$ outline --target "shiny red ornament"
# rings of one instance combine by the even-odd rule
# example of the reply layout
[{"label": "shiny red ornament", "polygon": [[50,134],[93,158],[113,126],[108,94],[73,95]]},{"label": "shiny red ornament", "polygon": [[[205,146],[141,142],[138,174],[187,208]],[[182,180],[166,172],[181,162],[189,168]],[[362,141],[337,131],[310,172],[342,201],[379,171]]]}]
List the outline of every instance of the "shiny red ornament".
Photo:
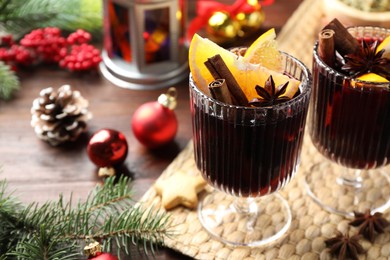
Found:
[{"label": "shiny red ornament", "polygon": [[98,256],[92,257],[88,259],[99,260],[118,260],[118,257],[110,254],[108,253],[100,253]]},{"label": "shiny red ornament", "polygon": [[89,157],[91,161],[99,167],[112,167],[119,164],[123,163],[126,158],[128,151],[128,145],[125,137],[122,133],[115,130],[109,129],[101,129],[94,134],[90,139],[87,148],[87,152]]},{"label": "shiny red ornament", "polygon": [[135,137],[144,145],[149,148],[156,148],[171,142],[175,136],[178,128],[178,124],[176,116],[173,110],[176,106],[176,89],[170,88],[167,94],[161,94],[157,101],[145,103],[138,108],[133,115],[131,126]]}]

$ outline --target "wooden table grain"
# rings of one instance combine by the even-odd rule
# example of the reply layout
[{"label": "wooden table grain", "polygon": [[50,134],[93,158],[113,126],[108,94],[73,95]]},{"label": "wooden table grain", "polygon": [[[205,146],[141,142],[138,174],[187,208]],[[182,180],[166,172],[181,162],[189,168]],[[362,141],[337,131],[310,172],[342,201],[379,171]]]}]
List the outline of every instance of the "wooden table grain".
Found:
[{"label": "wooden table grain", "polygon": [[[126,136],[129,147],[129,153],[123,167],[123,172],[132,178],[136,199],[140,198],[151,186],[161,173],[190,141],[192,136],[191,122],[189,104],[188,83],[187,79],[175,85],[178,92],[178,105],[175,111],[179,124],[178,131],[174,141],[168,145],[156,150],[150,150],[141,145],[134,136],[130,126],[133,112],[141,105],[147,102],[156,100],[161,93],[165,93],[168,88],[146,91],[130,90],[117,87],[106,80],[99,74],[75,75],[65,71],[50,67],[39,67],[26,71],[19,72],[21,83],[21,89],[11,101],[0,101],[0,178],[8,181],[10,190],[24,203],[37,202],[41,203],[50,200],[56,200],[61,192],[66,199],[72,192],[74,200],[83,199],[94,186],[102,180],[97,176],[97,168],[88,158],[86,149],[90,136],[99,129],[108,128],[118,130]],[[30,110],[33,100],[38,96],[41,89],[48,87],[57,88],[67,83],[79,91],[89,102],[89,110],[93,113],[93,118],[88,124],[88,132],[75,142],[57,147],[53,147],[37,138],[30,124],[31,117]],[[273,5],[265,7],[266,20],[258,34],[272,27],[279,31],[302,0],[275,0]],[[167,248],[162,248],[157,254],[156,259],[186,259],[187,257]]]}]

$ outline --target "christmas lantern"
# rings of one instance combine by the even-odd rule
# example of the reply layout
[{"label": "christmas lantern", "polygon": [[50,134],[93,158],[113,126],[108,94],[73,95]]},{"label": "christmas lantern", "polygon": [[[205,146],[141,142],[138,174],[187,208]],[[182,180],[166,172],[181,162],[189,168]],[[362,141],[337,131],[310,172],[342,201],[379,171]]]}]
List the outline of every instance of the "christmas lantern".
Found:
[{"label": "christmas lantern", "polygon": [[185,45],[185,0],[104,0],[104,47],[102,54],[103,61],[100,65],[100,70],[106,78],[117,86],[133,89],[151,89],[168,86],[178,82],[188,76],[188,66],[187,59],[188,51]]}]

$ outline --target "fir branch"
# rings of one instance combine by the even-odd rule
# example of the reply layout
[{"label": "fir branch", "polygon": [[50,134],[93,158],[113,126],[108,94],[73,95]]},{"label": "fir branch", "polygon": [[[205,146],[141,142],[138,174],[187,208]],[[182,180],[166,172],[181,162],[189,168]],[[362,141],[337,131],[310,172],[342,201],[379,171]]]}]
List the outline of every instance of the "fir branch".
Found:
[{"label": "fir branch", "polygon": [[119,217],[112,216],[108,224],[103,226],[92,238],[105,241],[102,247],[108,249],[111,243],[117,242],[118,250],[118,255],[120,250],[127,252],[130,250],[129,246],[132,245],[142,246],[148,255],[149,248],[153,255],[156,247],[156,246],[161,244],[164,236],[168,236],[170,233],[169,228],[170,226],[168,217],[163,213],[152,209],[148,210],[145,210],[140,207],[137,207],[122,213]]},{"label": "fir branch", "polygon": [[46,225],[41,225],[38,233],[25,240],[18,244],[15,252],[8,253],[8,256],[12,256],[18,259],[29,259],[33,260],[40,259],[60,259],[64,260],[73,259],[77,259],[80,257],[80,253],[77,249],[76,241],[56,241],[51,238],[55,236],[54,229]]},{"label": "fir branch", "polygon": [[[116,184],[115,179],[111,178],[107,179],[103,187],[96,187],[90,194],[87,199],[85,203],[89,203],[90,211],[109,208],[111,206],[119,206],[121,201],[131,203],[135,202],[131,200],[132,195],[133,197],[132,191],[127,184],[126,178],[120,177]],[[130,205],[126,204],[121,207],[127,207]]]},{"label": "fir branch", "polygon": [[69,31],[73,31],[79,28],[86,30],[97,36],[100,34],[102,23],[101,6],[99,5],[95,8],[84,8],[83,3],[85,1],[75,0],[3,0],[0,5],[0,24],[3,28],[6,31],[20,36],[34,29],[42,27],[53,26]]},{"label": "fir branch", "polygon": [[0,13],[3,13],[6,9],[9,4],[10,4],[11,0],[2,0],[0,4]]},{"label": "fir branch", "polygon": [[[13,196],[5,196],[5,184],[0,187],[0,202],[4,201],[0,206],[0,222],[7,220],[8,229],[0,228],[0,239],[7,235],[11,237],[6,242],[11,248],[4,252],[8,256],[16,257],[18,259],[74,259],[81,251],[81,244],[87,239],[92,238],[101,242],[104,250],[110,252],[115,245],[119,257],[121,252],[129,253],[131,245],[135,244],[147,253],[150,251],[154,253],[156,247],[162,243],[165,236],[170,235],[170,221],[166,213],[153,209],[144,209],[141,204],[134,205],[135,202],[130,199],[132,192],[128,185],[129,179],[121,176],[116,183],[114,176],[106,179],[105,185],[97,185],[84,202],[79,202],[75,207],[71,206],[71,199],[65,203],[62,196],[55,202],[47,202],[42,205],[32,203],[24,208],[10,205],[13,200]],[[9,232],[10,228],[14,231]]]},{"label": "fir branch", "polygon": [[0,230],[0,256],[5,255],[9,249],[16,245],[17,236],[11,234],[16,230],[17,219],[13,213],[17,211],[21,208],[21,204],[13,199],[11,195],[6,193],[7,182],[4,180],[0,182],[0,217],[1,221]]},{"label": "fir branch", "polygon": [[15,74],[10,68],[9,66],[4,63],[4,62],[0,61],[0,99],[7,100],[11,99],[14,94],[20,87],[20,85],[19,80]]}]

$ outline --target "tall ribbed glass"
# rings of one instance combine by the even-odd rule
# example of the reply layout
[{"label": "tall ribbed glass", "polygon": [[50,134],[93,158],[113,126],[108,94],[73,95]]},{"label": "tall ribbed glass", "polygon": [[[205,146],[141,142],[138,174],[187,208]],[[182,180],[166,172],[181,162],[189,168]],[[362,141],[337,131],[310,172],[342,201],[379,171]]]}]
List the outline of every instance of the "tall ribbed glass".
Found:
[{"label": "tall ribbed glass", "polygon": [[[365,172],[359,170],[375,169],[390,163],[390,95],[389,82],[383,83],[362,81],[347,76],[326,65],[318,55],[318,43],[314,45],[313,60],[313,80],[312,109],[310,115],[310,135],[315,146],[325,157],[341,166],[354,170],[343,169],[333,170],[337,166],[314,166],[313,171],[307,177],[309,193],[318,203],[331,211],[345,215],[353,216],[353,211],[376,210],[383,210],[388,207],[388,195],[380,194],[375,201],[367,201],[371,189],[376,189],[381,187],[364,187],[364,178],[376,178],[383,185],[388,183],[388,177],[384,175]],[[351,34],[360,41],[364,40],[370,43],[376,40],[381,41],[390,33],[388,29],[373,27],[353,27],[348,29]],[[320,191],[326,183],[333,171],[335,175],[333,185],[329,185],[333,191]],[[350,202],[346,205],[340,205],[341,197]]]},{"label": "tall ribbed glass", "polygon": [[[311,75],[307,68],[300,62],[287,54],[282,54],[285,74],[300,80],[300,94],[291,100],[277,105],[266,107],[244,107],[225,104],[207,96],[199,90],[190,76],[190,99],[193,124],[193,137],[196,165],[209,184],[215,188],[237,198],[241,197],[252,198],[268,195],[282,188],[295,174],[299,164],[311,89]],[[235,206],[241,208],[248,207],[236,202]]]}]

